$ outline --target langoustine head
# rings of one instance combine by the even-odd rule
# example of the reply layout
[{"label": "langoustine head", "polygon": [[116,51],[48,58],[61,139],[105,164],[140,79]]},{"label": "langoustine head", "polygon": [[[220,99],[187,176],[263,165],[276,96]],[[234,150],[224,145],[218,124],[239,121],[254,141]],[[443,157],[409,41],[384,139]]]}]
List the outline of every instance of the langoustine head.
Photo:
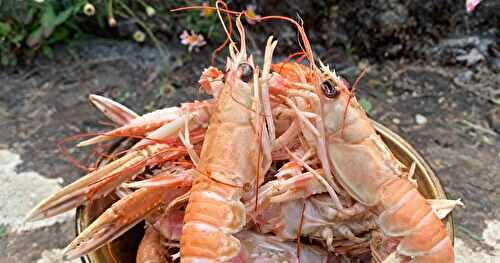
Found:
[{"label": "langoustine head", "polygon": [[199,81],[200,88],[208,94],[213,95],[216,99],[220,95],[225,83],[229,83],[234,87],[240,87],[244,89],[251,89],[253,84],[254,79],[255,67],[252,56],[247,55],[245,31],[241,22],[241,17],[239,16],[236,20],[236,25],[240,35],[240,47],[238,48],[231,37],[231,30],[227,31],[227,40],[229,43],[229,55],[227,59],[225,71],[223,72],[215,67],[211,66],[204,70]]},{"label": "langoustine head", "polygon": [[[290,94],[302,96],[308,99],[309,103],[314,109],[309,109],[318,114],[324,124],[325,132],[327,136],[335,136],[336,138],[348,141],[358,141],[374,132],[373,128],[368,124],[369,120],[365,112],[358,103],[354,93],[354,89],[348,84],[346,80],[339,76],[326,65],[321,64],[320,69],[315,66],[308,67],[302,64],[291,62],[285,62],[272,65],[272,70],[277,73],[271,81],[273,89],[278,93]],[[300,90],[308,92],[296,92],[293,90]]]},{"label": "langoustine head", "polygon": [[227,59],[226,68],[226,73],[223,80],[227,83],[228,82],[236,81],[238,86],[240,85],[246,88],[251,88],[250,84],[253,80],[255,67],[252,56],[247,56],[246,46],[246,42],[245,31],[241,22],[241,17],[237,17],[236,24],[238,30],[240,35],[240,47],[238,51],[238,49],[230,37],[229,32],[228,35],[230,42],[229,49],[230,55]]},{"label": "langoustine head", "polygon": [[321,64],[320,75],[321,83],[316,87],[317,93],[320,98],[322,106],[323,122],[325,126],[325,131],[327,135],[349,142],[355,142],[359,141],[375,132],[365,112],[358,102],[354,94],[354,88],[349,85],[346,80],[336,74],[335,71],[331,71],[328,66]]}]

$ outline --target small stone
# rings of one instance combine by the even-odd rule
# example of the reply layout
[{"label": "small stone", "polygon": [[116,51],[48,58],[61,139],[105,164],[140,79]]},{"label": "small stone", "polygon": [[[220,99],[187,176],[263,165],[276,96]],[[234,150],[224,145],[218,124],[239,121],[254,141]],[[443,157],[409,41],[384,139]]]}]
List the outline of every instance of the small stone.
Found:
[{"label": "small stone", "polygon": [[395,32],[403,30],[405,26],[407,26],[409,22],[409,13],[408,9],[405,5],[397,4],[392,4],[390,10],[388,7],[388,11],[382,13],[377,17],[377,21],[382,35],[386,36],[390,36]]},{"label": "small stone", "polygon": [[478,263],[481,262],[498,262],[494,260],[496,256],[492,256],[482,249],[473,249],[467,246],[465,242],[461,238],[456,238],[455,241],[454,248],[455,254],[455,258],[456,262]]},{"label": "small stone", "polygon": [[481,136],[482,143],[483,142],[487,144],[492,145],[494,144],[494,140],[490,137],[486,136]]},{"label": "small stone", "polygon": [[445,98],[444,97],[440,97],[438,100],[438,103],[441,104],[445,101]]},{"label": "small stone", "polygon": [[42,252],[41,257],[35,262],[38,263],[76,263],[81,262],[80,259],[74,259],[70,261],[67,261],[63,259],[63,250],[61,249],[53,249],[51,250],[46,250]]},{"label": "small stone", "polygon": [[459,81],[463,83],[465,83],[471,81],[473,74],[473,72],[469,70],[462,72],[457,75],[456,78]]},{"label": "small stone", "polygon": [[496,108],[498,109],[492,111],[487,115],[487,119],[490,125],[495,131],[500,133],[500,108]]},{"label": "small stone", "polygon": [[490,59],[489,57],[488,61],[489,60],[491,67],[492,65],[493,70],[498,71],[500,71],[500,58],[492,58]]},{"label": "small stone", "polygon": [[384,54],[385,57],[395,56],[399,54],[403,49],[403,46],[400,44],[396,44],[398,45],[394,45],[387,48]]},{"label": "small stone", "polygon": [[484,56],[478,49],[474,48],[469,53],[462,55],[456,57],[456,60],[462,62],[466,62],[464,63],[468,66],[471,66],[485,60],[485,58]]},{"label": "small stone", "polygon": [[486,228],[482,233],[482,237],[484,241],[484,243],[491,247],[495,248],[494,249],[493,253],[498,256],[500,251],[500,238],[498,234],[500,230],[500,221],[499,221],[495,219],[487,219],[489,220],[485,220]]},{"label": "small stone", "polygon": [[392,121],[394,124],[400,124],[400,119],[396,118],[393,118]]},{"label": "small stone", "polygon": [[426,124],[428,120],[427,119],[426,117],[420,114],[417,114],[415,117],[416,122],[418,125],[422,125]]},{"label": "small stone", "polygon": [[30,230],[39,229],[59,223],[69,222],[74,219],[74,211],[70,211],[51,218],[27,223],[23,221],[30,210],[39,202],[61,188],[56,179],[48,179],[33,171],[19,172],[15,168],[23,162],[19,155],[8,150],[0,150],[0,178],[2,178],[2,191],[0,191],[0,224],[8,227],[9,231],[17,233]]},{"label": "small stone", "polygon": [[478,46],[481,41],[479,37],[477,36],[463,36],[465,37],[452,38],[446,39],[442,41],[440,45],[444,47],[451,48],[460,49],[464,49],[468,47],[473,46],[473,47]]},{"label": "small stone", "polygon": [[365,69],[368,69],[370,66],[370,64],[368,60],[366,59],[364,59],[360,61],[357,66],[360,71],[360,72]]}]

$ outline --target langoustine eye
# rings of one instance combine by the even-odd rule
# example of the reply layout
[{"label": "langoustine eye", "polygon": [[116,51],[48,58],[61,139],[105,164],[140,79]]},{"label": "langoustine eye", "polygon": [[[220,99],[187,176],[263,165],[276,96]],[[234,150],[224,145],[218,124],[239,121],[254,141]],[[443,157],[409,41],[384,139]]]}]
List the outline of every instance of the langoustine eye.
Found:
[{"label": "langoustine eye", "polygon": [[321,84],[321,88],[324,95],[329,98],[333,98],[337,97],[340,93],[336,88],[334,84],[333,84],[329,81],[325,81]]},{"label": "langoustine eye", "polygon": [[238,75],[243,82],[247,83],[252,79],[253,75],[253,70],[252,66],[246,63],[243,63],[238,66]]}]

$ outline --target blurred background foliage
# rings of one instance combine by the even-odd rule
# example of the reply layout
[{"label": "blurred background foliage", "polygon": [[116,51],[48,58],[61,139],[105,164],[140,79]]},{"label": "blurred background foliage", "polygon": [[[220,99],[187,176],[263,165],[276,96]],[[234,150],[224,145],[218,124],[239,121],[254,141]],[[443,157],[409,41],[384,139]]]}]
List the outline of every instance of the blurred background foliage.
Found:
[{"label": "blurred background foliage", "polygon": [[[414,0],[406,0],[298,1],[261,0],[263,1],[247,1],[244,5],[238,1],[227,1],[233,10],[244,10],[248,3],[253,4],[256,13],[264,15],[282,15],[303,19],[312,41],[322,47],[336,48],[341,47],[349,53],[368,54],[376,58],[382,58],[394,56],[418,56],[428,51],[434,42],[449,35],[474,32],[498,36],[500,25],[500,1],[486,0],[471,14],[466,13],[464,2],[455,0],[424,1]],[[70,48],[72,41],[89,35],[108,38],[125,38],[153,43],[159,46],[162,41],[178,41],[181,33],[185,30],[203,35],[209,44],[220,43],[225,36],[215,14],[205,15],[199,10],[171,13],[171,9],[185,6],[207,4],[213,5],[215,1],[138,0],[134,1],[122,0],[0,0],[0,65],[15,65],[22,59],[29,59],[40,53],[48,57],[52,56],[52,49],[55,44],[64,43]],[[296,39],[293,29],[289,32],[277,29],[279,25],[256,26],[256,30],[264,37],[271,33],[280,34],[292,44]],[[329,50],[318,50],[324,54],[328,54]]]},{"label": "blurred background foliage", "polygon": [[[199,12],[173,13],[169,11],[173,8],[187,5],[185,1],[154,1],[96,0],[92,1],[80,0],[42,0],[36,1],[0,0],[0,56],[2,65],[16,65],[20,57],[32,57],[40,52],[48,57],[52,57],[52,46],[59,43],[64,43],[70,46],[73,40],[90,35],[113,38],[133,38],[137,31],[144,32],[154,41],[157,34],[161,34],[163,39],[167,39],[179,33],[182,29],[186,29],[201,33],[213,40],[220,40],[223,35],[215,15],[200,18]],[[203,3],[201,1],[191,1],[190,5]]]},{"label": "blurred background foliage", "polygon": [[17,62],[17,57],[23,55],[33,55],[40,50],[48,56],[51,56],[51,45],[60,42],[68,41],[77,37],[81,34],[78,23],[75,18],[82,8],[85,2],[81,1],[47,1],[43,2],[10,0],[8,1],[0,1],[0,34],[0,56],[2,65],[15,65]]}]

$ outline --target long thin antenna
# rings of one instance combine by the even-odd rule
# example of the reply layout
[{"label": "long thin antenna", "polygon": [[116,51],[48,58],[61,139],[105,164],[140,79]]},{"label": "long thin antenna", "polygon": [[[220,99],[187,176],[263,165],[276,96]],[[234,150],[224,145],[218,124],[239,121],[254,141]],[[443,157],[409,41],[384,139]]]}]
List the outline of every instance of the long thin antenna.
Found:
[{"label": "long thin antenna", "polygon": [[[255,18],[249,17],[243,12],[238,12],[227,9],[227,7],[223,8],[216,7],[198,6],[191,6],[187,7],[183,7],[170,10],[173,12],[188,10],[204,9],[208,9],[217,10],[218,13],[223,12],[234,15],[242,15],[249,19],[254,20],[258,22],[268,20],[284,20],[289,22],[296,26],[304,46],[303,45],[304,52],[310,63],[312,68],[316,68],[315,61],[314,61],[312,49],[306,33],[302,25],[298,22],[288,17],[280,16],[267,16],[259,18]],[[220,4],[225,4],[221,0]],[[219,3],[219,1],[216,2]]]},{"label": "long thin antenna", "polygon": [[[217,13],[225,32],[226,32],[227,38],[229,41],[231,45],[235,45],[234,42],[231,37],[232,29],[232,22],[230,16],[230,14],[226,12],[227,16],[228,14],[229,26],[229,31],[226,26],[223,18],[221,14],[221,8],[219,7],[220,3],[222,6],[223,4],[224,10],[228,8],[226,3],[220,0],[217,0],[215,6],[216,4],[216,9]],[[226,43],[226,42],[227,41],[223,42]]]}]

